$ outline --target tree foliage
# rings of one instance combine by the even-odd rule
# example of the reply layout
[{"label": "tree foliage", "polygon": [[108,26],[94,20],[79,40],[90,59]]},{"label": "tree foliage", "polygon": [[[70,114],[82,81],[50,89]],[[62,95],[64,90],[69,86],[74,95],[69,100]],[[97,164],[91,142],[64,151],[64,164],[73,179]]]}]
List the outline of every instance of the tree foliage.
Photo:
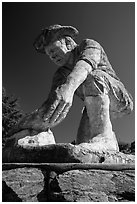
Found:
[{"label": "tree foliage", "polygon": [[131,143],[119,142],[119,148],[120,152],[122,152],[126,154],[135,154],[135,142],[133,142],[130,144]]},{"label": "tree foliage", "polygon": [[13,96],[8,96],[6,93],[6,91],[4,87],[2,89],[2,143],[4,144],[7,137],[8,137],[8,133],[14,126],[24,114],[23,113],[23,112],[19,107],[18,99]]}]

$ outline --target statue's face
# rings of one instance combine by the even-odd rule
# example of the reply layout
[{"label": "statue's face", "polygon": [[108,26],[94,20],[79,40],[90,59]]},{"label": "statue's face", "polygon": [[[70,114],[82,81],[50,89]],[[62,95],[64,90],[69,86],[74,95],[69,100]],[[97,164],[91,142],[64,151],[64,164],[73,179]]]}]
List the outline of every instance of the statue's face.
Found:
[{"label": "statue's face", "polygon": [[60,41],[58,40],[52,43],[52,44],[45,48],[46,53],[50,58],[56,65],[61,66],[65,65],[68,61],[70,56],[70,51],[67,47],[64,39],[64,41]]}]

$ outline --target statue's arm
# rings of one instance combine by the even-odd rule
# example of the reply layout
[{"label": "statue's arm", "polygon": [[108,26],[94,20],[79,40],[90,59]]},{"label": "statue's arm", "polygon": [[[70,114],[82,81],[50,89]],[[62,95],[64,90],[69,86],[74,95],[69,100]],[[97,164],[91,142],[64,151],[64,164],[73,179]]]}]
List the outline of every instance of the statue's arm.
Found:
[{"label": "statue's arm", "polygon": [[92,67],[86,62],[82,60],[79,60],[76,64],[72,72],[65,78],[59,81],[55,78],[57,80],[53,80],[53,84],[48,98],[46,102],[40,107],[39,112],[42,113],[45,123],[47,123],[50,128],[54,127],[64,119],[69,111],[71,106],[72,106],[72,103],[75,90],[84,82],[87,77],[88,73],[91,71]]},{"label": "statue's arm", "polygon": [[20,130],[29,129],[41,131],[53,127],[62,121],[66,116],[72,104],[74,92],[85,80],[86,79],[88,74],[90,73],[91,74],[93,69],[99,63],[100,59],[100,49],[99,44],[94,41],[90,40],[86,40],[83,44],[81,50],[81,54],[74,67],[71,73],[67,75],[67,77],[66,78],[57,73],[53,80],[53,82],[51,90],[48,99],[43,103],[41,107],[32,113],[28,114],[22,119],[14,130],[14,132],[16,128],[16,132]]},{"label": "statue's arm", "polygon": [[74,93],[75,91],[86,79],[88,75],[88,74],[92,72],[92,66],[90,64],[83,60],[78,60],[74,68],[70,74],[68,75],[66,83],[66,86],[70,87],[73,91]]},{"label": "statue's arm", "polygon": [[87,39],[83,41],[83,42],[80,46],[80,55],[72,71],[67,77],[64,83],[61,84],[52,89],[50,93],[49,98],[46,103],[46,107],[48,103],[48,111],[46,108],[46,111],[44,115],[44,119],[45,121],[49,121],[49,127],[52,127],[56,125],[62,121],[66,116],[72,104],[73,98],[74,93],[79,86],[85,81],[89,73],[92,74],[92,70],[95,69],[100,61],[101,55],[101,48],[100,44],[93,40]]},{"label": "statue's arm", "polygon": [[63,75],[62,71],[57,71],[54,76],[53,79],[50,93],[49,94],[48,98],[38,109],[22,118],[18,124],[14,128],[11,132],[10,135],[14,135],[13,134],[22,130],[31,129],[38,132],[45,131],[49,128],[51,128],[55,126],[61,122],[66,116],[69,111],[71,106],[72,106],[73,96],[75,91],[79,86],[85,80],[87,76],[89,71],[91,70],[91,66],[87,63],[81,60],[76,63],[76,65],[73,70],[70,74]]}]

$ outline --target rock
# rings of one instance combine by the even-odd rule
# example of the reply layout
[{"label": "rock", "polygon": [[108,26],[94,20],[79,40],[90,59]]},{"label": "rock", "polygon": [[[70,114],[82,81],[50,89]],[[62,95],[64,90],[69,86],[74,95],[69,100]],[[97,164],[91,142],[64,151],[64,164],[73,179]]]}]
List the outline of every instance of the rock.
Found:
[{"label": "rock", "polygon": [[66,172],[55,177],[50,181],[49,188],[50,186],[49,195],[49,200],[52,202],[114,202],[123,201],[121,202],[135,201],[135,179],[134,175],[135,176],[133,171],[112,171],[92,170],[75,170],[67,172]]},{"label": "rock", "polygon": [[2,201],[5,202],[22,202],[22,201],[18,196],[12,189],[13,188],[11,188],[7,185],[5,181],[2,181]]},{"label": "rock", "polygon": [[49,173],[49,169],[42,170],[35,168],[17,168],[15,169],[3,171],[3,202],[13,202],[17,201],[28,202],[131,202],[135,201],[135,170],[124,170],[116,171],[106,170],[84,169],[79,169],[67,171],[63,173],[59,172],[51,171]]},{"label": "rock", "polygon": [[18,145],[24,147],[29,146],[33,146],[37,147],[38,146],[42,146],[51,144],[55,144],[55,141],[53,133],[52,134],[51,130],[46,131],[48,132],[42,132],[36,135],[32,136],[27,136],[23,138],[18,140]]},{"label": "rock", "polygon": [[[3,171],[3,182],[5,182],[10,190],[11,191],[7,191],[7,187],[5,186],[3,186],[4,195],[3,200],[11,202],[19,201],[22,202],[35,202],[39,201],[38,196],[44,188],[44,177],[41,171],[35,168],[30,168],[32,169],[26,168],[19,168],[15,169],[6,171]],[[13,196],[14,194],[14,198]],[[16,198],[15,196],[16,194]]]},{"label": "rock", "polygon": [[[56,144],[40,146],[28,146],[12,145],[6,146],[3,150],[3,155],[2,153],[4,163],[34,163],[134,163],[135,161],[135,155],[130,155],[119,152],[111,151],[106,152],[100,151],[92,151],[90,148],[90,144],[82,145],[74,145],[67,143],[62,143],[60,144]],[[10,144],[13,142],[11,141],[12,142],[8,144]]]}]

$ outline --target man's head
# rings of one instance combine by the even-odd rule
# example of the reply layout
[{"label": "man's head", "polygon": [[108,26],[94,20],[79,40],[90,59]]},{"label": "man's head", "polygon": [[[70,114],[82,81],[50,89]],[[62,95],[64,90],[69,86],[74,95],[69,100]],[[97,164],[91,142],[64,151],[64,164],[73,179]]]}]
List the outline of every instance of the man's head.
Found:
[{"label": "man's head", "polygon": [[76,36],[78,33],[78,32],[74,27],[70,26],[53,25],[43,30],[42,32],[35,41],[34,44],[35,49],[39,52],[42,53],[46,53],[54,63],[60,66],[61,66],[67,63],[68,60],[70,55],[70,51],[74,49],[76,46],[76,44],[74,40],[73,40]]},{"label": "man's head", "polygon": [[72,57],[71,53],[72,55],[71,51],[76,47],[76,43],[69,37],[66,37],[62,38],[51,43],[47,46],[45,47],[45,51],[46,53],[55,64],[59,66],[62,66],[68,63],[69,63],[71,57]]}]

